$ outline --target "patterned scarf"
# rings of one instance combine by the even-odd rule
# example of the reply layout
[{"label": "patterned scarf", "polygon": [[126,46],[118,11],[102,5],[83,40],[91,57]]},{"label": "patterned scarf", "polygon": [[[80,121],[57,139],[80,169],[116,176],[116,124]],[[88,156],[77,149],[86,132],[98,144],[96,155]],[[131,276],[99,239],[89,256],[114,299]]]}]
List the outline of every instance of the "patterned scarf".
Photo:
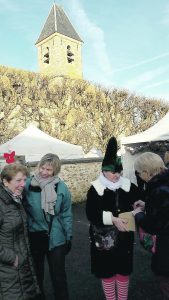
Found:
[{"label": "patterned scarf", "polygon": [[48,214],[54,215],[54,208],[57,198],[57,194],[55,190],[55,186],[60,180],[58,176],[53,176],[46,179],[42,178],[39,174],[35,174],[33,178],[32,177],[31,185],[34,186],[40,186],[41,190],[41,207],[45,212],[46,213],[50,213]]}]

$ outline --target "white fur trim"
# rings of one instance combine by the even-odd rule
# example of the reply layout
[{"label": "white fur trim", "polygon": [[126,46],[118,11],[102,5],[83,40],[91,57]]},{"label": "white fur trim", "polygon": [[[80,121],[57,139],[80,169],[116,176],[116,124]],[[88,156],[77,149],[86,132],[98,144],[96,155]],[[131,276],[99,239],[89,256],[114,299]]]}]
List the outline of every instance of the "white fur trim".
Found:
[{"label": "white fur trim", "polygon": [[91,186],[92,184],[93,186],[97,192],[99,196],[102,196],[104,193],[105,186],[103,186],[101,182],[99,181],[101,180],[96,179],[95,181],[91,182]]},{"label": "white fur trim", "polygon": [[[91,186],[92,184],[93,186],[97,192],[99,196],[103,196],[104,192],[104,191],[106,188],[100,181],[99,179],[94,180],[96,181],[91,182]],[[122,185],[121,187],[125,192],[129,192],[130,190],[131,183],[129,179],[124,177],[121,177],[122,181]]]},{"label": "white fur trim", "polygon": [[106,225],[113,225],[112,218],[113,216],[111,212],[109,211],[103,211],[103,224]]},{"label": "white fur trim", "polygon": [[129,192],[130,190],[131,183],[129,179],[124,177],[122,177],[122,186],[121,187],[125,192]]}]

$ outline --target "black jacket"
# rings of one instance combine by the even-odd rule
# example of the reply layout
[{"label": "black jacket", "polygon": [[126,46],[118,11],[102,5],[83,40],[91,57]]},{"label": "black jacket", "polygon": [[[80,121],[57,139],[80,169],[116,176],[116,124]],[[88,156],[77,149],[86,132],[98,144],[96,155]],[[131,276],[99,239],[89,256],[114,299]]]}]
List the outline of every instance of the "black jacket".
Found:
[{"label": "black jacket", "polygon": [[[90,234],[91,246],[91,271],[99,278],[107,278],[111,277],[116,274],[128,275],[132,272],[133,262],[133,252],[134,232],[120,232],[118,246],[109,251],[99,251],[96,247],[94,243],[92,229],[91,225],[89,230]],[[115,217],[120,213],[134,210],[132,204],[139,199],[140,199],[137,187],[132,183],[128,192],[120,188],[117,190],[118,196],[118,210],[115,204],[116,201],[115,192],[111,190],[107,189],[104,190],[103,195],[99,195],[94,186],[91,186],[89,190],[87,195],[86,212],[88,219],[91,224],[98,225],[103,225],[103,211],[110,211]]]},{"label": "black jacket", "polygon": [[167,170],[162,173],[155,176],[148,182],[146,190],[146,204],[145,208],[146,214],[142,213],[139,213],[135,216],[137,224],[143,228],[147,232],[157,235],[157,239],[156,250],[155,254],[153,254],[152,259],[152,271],[158,275],[169,276],[169,170]]},{"label": "black jacket", "polygon": [[[39,290],[36,279],[32,263],[28,241],[26,215],[24,210],[22,204],[16,203],[4,188],[2,184],[0,184],[0,299],[7,300],[29,300],[34,298],[39,292]],[[13,266],[17,254],[19,260],[18,267]]]}]

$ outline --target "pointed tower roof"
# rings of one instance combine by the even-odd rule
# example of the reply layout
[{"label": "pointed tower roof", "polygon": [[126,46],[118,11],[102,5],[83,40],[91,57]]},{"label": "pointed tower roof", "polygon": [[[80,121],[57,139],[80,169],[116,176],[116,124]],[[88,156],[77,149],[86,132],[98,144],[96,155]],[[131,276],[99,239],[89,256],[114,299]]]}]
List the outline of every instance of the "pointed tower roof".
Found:
[{"label": "pointed tower roof", "polygon": [[36,43],[37,44],[47,38],[51,35],[55,33],[59,33],[66,36],[79,41],[82,42],[81,38],[79,36],[73,27],[71,23],[61,7],[58,6],[54,3],[51,9],[47,19],[39,37]]}]

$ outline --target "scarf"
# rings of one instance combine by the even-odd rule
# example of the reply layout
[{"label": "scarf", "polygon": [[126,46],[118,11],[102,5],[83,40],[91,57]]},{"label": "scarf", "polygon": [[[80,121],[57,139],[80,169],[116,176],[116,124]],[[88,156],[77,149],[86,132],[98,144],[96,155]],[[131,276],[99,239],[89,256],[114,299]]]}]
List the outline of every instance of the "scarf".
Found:
[{"label": "scarf", "polygon": [[112,182],[107,179],[103,174],[102,172],[99,177],[100,178],[98,178],[102,185],[109,189],[114,191],[120,188],[121,186],[122,188],[123,181],[121,175],[118,181],[116,182]]},{"label": "scarf", "polygon": [[34,186],[40,186],[41,190],[41,207],[44,211],[46,213],[50,213],[48,214],[54,215],[54,208],[57,198],[57,194],[55,190],[55,186],[60,180],[58,176],[53,176],[46,179],[42,178],[39,174],[35,174],[33,178],[32,177],[31,185]]}]

